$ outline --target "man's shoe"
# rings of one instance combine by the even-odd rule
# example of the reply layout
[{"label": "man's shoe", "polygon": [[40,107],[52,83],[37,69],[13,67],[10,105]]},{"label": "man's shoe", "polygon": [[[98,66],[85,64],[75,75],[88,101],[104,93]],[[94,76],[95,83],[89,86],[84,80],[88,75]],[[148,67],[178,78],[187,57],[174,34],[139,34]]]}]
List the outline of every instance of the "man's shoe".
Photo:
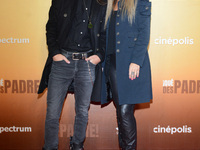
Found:
[{"label": "man's shoe", "polygon": [[70,150],[84,150],[83,143],[77,144],[73,143],[72,140],[73,137],[70,137]]},{"label": "man's shoe", "polygon": [[74,143],[72,147],[70,147],[70,150],[84,150],[83,145],[81,148],[80,145],[75,144]]}]

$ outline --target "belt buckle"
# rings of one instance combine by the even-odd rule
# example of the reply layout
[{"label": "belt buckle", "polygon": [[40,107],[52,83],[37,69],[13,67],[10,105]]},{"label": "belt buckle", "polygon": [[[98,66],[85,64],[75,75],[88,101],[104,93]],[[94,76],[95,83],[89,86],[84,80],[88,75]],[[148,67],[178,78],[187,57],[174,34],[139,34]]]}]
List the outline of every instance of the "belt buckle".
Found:
[{"label": "belt buckle", "polygon": [[80,53],[72,53],[72,60],[79,60],[79,58],[75,58],[75,55]]}]

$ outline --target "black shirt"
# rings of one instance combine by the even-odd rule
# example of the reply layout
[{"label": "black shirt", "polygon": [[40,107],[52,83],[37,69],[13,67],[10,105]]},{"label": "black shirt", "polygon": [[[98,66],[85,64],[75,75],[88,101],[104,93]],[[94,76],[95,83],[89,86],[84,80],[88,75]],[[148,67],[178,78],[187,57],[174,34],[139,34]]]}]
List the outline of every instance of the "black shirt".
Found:
[{"label": "black shirt", "polygon": [[[72,21],[72,26],[70,31],[62,48],[65,50],[75,52],[82,52],[87,51],[92,49],[90,33],[91,28],[90,30],[88,27],[88,21],[89,23],[88,15],[90,18],[91,4],[92,0],[83,0],[77,0],[77,8],[75,16]],[[85,1],[85,5],[84,2],[84,1]]]},{"label": "black shirt", "polygon": [[117,11],[113,11],[111,16],[109,24],[108,37],[108,48],[107,55],[111,54],[115,54],[116,48],[116,35],[115,31],[116,33],[115,29],[116,21],[116,17]]}]

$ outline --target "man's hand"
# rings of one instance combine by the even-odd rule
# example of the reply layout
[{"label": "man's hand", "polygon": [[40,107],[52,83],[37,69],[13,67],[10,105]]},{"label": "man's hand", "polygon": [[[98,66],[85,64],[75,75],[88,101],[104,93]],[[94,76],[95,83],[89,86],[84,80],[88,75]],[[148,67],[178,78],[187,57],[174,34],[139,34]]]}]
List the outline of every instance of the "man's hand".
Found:
[{"label": "man's hand", "polygon": [[70,62],[65,56],[61,54],[56,54],[58,55],[53,56],[53,61],[60,61],[64,60],[66,63],[70,64]]},{"label": "man's hand", "polygon": [[89,61],[93,64],[96,65],[101,61],[99,57],[97,55],[93,55],[89,57],[84,60]]}]

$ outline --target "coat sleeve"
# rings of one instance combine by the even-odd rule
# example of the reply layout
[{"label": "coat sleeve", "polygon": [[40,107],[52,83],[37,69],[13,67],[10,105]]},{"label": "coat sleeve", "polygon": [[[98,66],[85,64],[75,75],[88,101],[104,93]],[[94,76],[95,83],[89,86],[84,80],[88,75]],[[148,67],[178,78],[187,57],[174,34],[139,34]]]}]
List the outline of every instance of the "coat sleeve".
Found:
[{"label": "coat sleeve", "polygon": [[96,53],[96,54],[101,60],[101,62],[103,62],[105,58],[106,41],[106,31],[104,27],[105,21],[106,6],[105,4],[102,9],[103,13],[102,11],[102,15],[101,19],[102,17],[101,21],[102,19],[100,29],[99,45],[99,49]]},{"label": "coat sleeve", "polygon": [[138,35],[133,52],[132,51],[131,63],[133,63],[138,64],[141,68],[143,64],[143,63],[147,50],[148,45],[149,43],[150,33],[150,29],[151,11],[151,2],[150,2],[147,0],[139,0],[138,5],[136,11],[136,13],[135,22],[138,27]]},{"label": "coat sleeve", "polygon": [[48,49],[49,53],[49,57],[51,57],[51,58],[55,55],[60,53],[59,48],[57,41],[57,33],[58,35],[57,28],[58,12],[58,3],[61,1],[59,0],[52,0],[52,4],[49,11],[49,17],[48,21],[46,25],[46,34]]}]

